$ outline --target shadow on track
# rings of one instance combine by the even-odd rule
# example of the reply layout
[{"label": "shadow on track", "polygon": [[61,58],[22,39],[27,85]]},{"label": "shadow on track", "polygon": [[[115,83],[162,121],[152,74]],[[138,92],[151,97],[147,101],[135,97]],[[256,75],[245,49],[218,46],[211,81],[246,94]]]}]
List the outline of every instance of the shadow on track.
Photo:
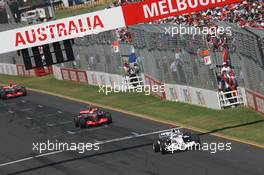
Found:
[{"label": "shadow on track", "polygon": [[230,129],[237,128],[241,127],[255,124],[264,122],[264,118],[263,120],[259,120],[251,122],[241,124],[230,126],[225,127],[217,129],[215,129],[211,131],[203,133],[197,134],[201,136],[203,135],[207,135],[213,133],[215,133],[221,131]]},{"label": "shadow on track", "polygon": [[[84,159],[89,158],[91,158],[108,154],[124,151],[134,149],[148,146],[152,145],[152,141],[151,143],[148,143],[132,146],[119,149],[112,150],[90,155],[86,155],[75,158],[73,158],[56,162],[47,163],[47,164],[39,166],[32,168],[27,169],[15,172],[9,173],[6,175],[16,175],[24,173],[27,173],[31,171],[35,171],[43,168],[52,167],[56,167],[54,166],[70,162]],[[33,160],[40,161],[44,160],[42,159],[44,158],[37,158]]]}]

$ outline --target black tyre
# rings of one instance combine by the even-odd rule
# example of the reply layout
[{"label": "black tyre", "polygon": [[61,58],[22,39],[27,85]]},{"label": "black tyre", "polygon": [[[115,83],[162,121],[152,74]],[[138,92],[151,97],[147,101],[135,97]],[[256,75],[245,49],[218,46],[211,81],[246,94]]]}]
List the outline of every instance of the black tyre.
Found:
[{"label": "black tyre", "polygon": [[160,150],[161,154],[166,154],[167,153],[166,148],[166,147],[165,143],[163,143],[161,142],[160,146]]},{"label": "black tyre", "polygon": [[5,92],[1,92],[0,97],[1,99],[6,100],[7,98],[7,97]]},{"label": "black tyre", "polygon": [[74,121],[75,127],[80,127],[79,122],[79,117],[74,117]]},{"label": "black tyre", "polygon": [[192,136],[191,134],[191,140],[198,144],[202,144],[201,143],[200,139],[198,135],[193,134]]},{"label": "black tyre", "polygon": [[155,152],[159,152],[160,150],[160,146],[158,142],[159,141],[155,141],[153,144],[153,151]]},{"label": "black tyre", "polygon": [[112,118],[111,113],[107,112],[106,111],[105,116],[108,120],[107,122],[108,124],[112,123]]},{"label": "black tyre", "polygon": [[23,96],[26,96],[27,95],[27,91],[25,87],[23,87],[22,86],[21,91],[23,94]]},{"label": "black tyre", "polygon": [[79,118],[79,124],[80,128],[86,128],[86,122],[85,118]]}]

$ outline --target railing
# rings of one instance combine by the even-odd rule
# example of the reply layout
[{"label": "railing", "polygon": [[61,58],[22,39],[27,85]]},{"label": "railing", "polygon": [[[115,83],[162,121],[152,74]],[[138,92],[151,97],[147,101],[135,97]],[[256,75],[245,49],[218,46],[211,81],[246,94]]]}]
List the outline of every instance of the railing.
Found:
[{"label": "railing", "polygon": [[123,81],[124,87],[125,85],[128,89],[132,89],[143,86],[144,84],[143,79],[141,75],[139,75],[132,77],[126,76],[124,77]]},{"label": "railing", "polygon": [[240,89],[237,90],[225,92],[222,92],[222,91],[218,93],[219,99],[219,103],[222,109],[223,108],[230,107],[240,105],[244,103],[243,98],[243,97],[242,93]]}]

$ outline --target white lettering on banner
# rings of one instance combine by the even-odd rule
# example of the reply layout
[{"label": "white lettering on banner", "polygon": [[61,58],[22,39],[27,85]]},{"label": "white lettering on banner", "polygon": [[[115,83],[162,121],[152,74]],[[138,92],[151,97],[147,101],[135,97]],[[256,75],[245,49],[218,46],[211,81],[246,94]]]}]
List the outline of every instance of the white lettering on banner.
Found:
[{"label": "white lettering on banner", "polygon": [[64,40],[78,37],[92,34],[96,34],[105,31],[111,30],[122,27],[125,27],[124,19],[121,7],[115,7],[117,8],[108,9],[86,14],[54,21],[49,22],[31,26],[0,32],[0,37],[2,41],[6,41],[0,43],[0,53],[4,53],[22,49],[46,44]]},{"label": "white lettering on banner", "polygon": [[156,2],[155,2],[148,4],[144,4],[143,6],[144,16],[145,18],[156,17],[160,15],[162,15],[170,13],[174,13],[179,11],[183,11],[187,9],[188,7],[195,8],[209,5],[209,3],[214,4],[223,2],[226,0],[164,0]]}]

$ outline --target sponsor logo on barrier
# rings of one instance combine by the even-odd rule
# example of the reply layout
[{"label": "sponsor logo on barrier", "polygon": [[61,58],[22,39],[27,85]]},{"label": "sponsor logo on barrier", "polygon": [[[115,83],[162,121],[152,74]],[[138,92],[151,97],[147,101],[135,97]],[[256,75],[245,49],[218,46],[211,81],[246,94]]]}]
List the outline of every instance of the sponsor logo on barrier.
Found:
[{"label": "sponsor logo on barrier", "polygon": [[176,88],[172,87],[173,88],[169,88],[170,96],[173,98],[170,100],[174,100],[177,101],[178,99],[178,94]]},{"label": "sponsor logo on barrier", "polygon": [[78,81],[77,74],[77,72],[75,71],[69,71],[70,79],[73,81]]},{"label": "sponsor logo on barrier", "polygon": [[70,76],[69,75],[68,70],[61,69],[63,80],[70,80]]},{"label": "sponsor logo on barrier", "polygon": [[196,94],[197,94],[198,104],[205,106],[206,106],[205,98],[204,97],[202,93],[203,92],[197,91]]},{"label": "sponsor logo on barrier", "polygon": [[246,92],[247,100],[249,106],[253,108],[255,108],[254,99],[253,95],[248,92]]},{"label": "sponsor logo on barrier", "polygon": [[77,76],[78,76],[80,82],[87,82],[88,80],[87,79],[86,72],[77,72]]},{"label": "sponsor logo on barrier", "polygon": [[116,83],[113,77],[110,76],[109,79],[110,84],[111,84],[113,87],[115,83]]},{"label": "sponsor logo on barrier", "polygon": [[263,99],[256,97],[257,108],[259,112],[260,112],[264,113],[264,99]]},{"label": "sponsor logo on barrier", "polygon": [[106,85],[106,81],[104,75],[100,75],[101,84],[104,85]]},{"label": "sponsor logo on barrier", "polygon": [[95,85],[99,84],[97,82],[97,78],[96,74],[92,73],[94,74],[91,74],[93,84],[97,84]]},{"label": "sponsor logo on barrier", "polygon": [[183,89],[184,99],[185,97],[185,102],[187,102],[192,103],[192,99],[191,94],[189,90],[190,89]]}]

